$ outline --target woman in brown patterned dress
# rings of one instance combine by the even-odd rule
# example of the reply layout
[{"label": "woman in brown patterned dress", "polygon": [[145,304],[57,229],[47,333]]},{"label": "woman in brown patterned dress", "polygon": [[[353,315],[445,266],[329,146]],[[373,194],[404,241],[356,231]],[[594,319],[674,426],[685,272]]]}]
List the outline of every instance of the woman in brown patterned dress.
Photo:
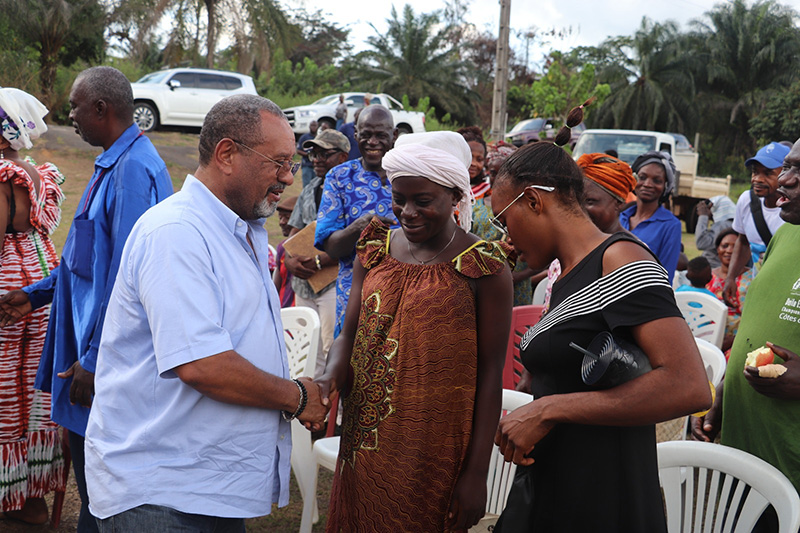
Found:
[{"label": "woman in brown patterned dress", "polygon": [[[468,232],[471,212],[467,168],[471,159],[467,144],[459,135],[449,132],[404,135],[382,161],[392,184],[393,210],[403,231],[391,230],[376,219],[365,229],[358,244],[352,292],[342,332],[331,349],[325,375],[320,379],[324,392],[342,389],[344,400],[343,431],[327,528],[328,532],[375,531],[433,532],[469,529],[483,516],[486,503],[486,475],[501,404],[501,376],[512,308],[512,282],[507,257],[511,249],[503,243],[482,241]],[[458,206],[459,225],[452,216]]]}]

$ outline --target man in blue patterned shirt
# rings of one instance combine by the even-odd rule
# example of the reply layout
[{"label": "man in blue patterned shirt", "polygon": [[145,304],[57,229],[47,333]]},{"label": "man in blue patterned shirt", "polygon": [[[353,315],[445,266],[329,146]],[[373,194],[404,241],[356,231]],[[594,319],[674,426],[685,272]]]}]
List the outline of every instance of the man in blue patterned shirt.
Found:
[{"label": "man in blue patterned shirt", "polygon": [[326,251],[331,257],[339,258],[339,271],[336,288],[336,322],[334,337],[341,331],[352,281],[353,262],[355,257],[355,245],[361,233],[375,215],[396,227],[391,206],[391,186],[382,167],[383,156],[393,147],[397,134],[391,114],[386,107],[379,105],[369,105],[359,116],[356,128],[356,138],[362,157],[332,168],[326,178],[319,210],[315,235],[315,247]]}]

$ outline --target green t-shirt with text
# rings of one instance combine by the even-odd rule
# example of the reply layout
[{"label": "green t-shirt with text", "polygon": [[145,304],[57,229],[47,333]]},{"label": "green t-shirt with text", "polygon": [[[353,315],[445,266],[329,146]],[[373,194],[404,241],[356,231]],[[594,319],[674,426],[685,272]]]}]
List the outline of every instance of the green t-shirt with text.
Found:
[{"label": "green t-shirt with text", "polygon": [[723,404],[722,443],[751,453],[769,462],[785,474],[800,492],[800,400],[789,401],[772,399],[758,393],[746,382],[743,372],[747,353],[765,345],[768,341],[800,354],[800,226],[785,223],[775,234],[768,247],[763,266],[749,288],[742,313],[741,323],[732,348],[725,378]]}]

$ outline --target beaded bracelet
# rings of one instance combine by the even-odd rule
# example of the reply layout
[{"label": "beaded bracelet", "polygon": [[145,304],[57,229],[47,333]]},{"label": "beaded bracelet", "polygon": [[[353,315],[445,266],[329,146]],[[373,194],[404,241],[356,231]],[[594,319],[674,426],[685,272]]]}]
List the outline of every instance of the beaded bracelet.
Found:
[{"label": "beaded bracelet", "polygon": [[322,270],[322,264],[321,266],[320,256],[317,254],[315,257],[316,266],[317,270]]},{"label": "beaded bracelet", "polygon": [[289,421],[294,419],[301,415],[305,408],[307,404],[307,391],[304,385],[301,381],[297,379],[291,380],[296,384],[299,390],[300,394],[300,399],[297,408],[295,412],[290,414],[286,411],[282,411],[282,415],[285,420]]}]

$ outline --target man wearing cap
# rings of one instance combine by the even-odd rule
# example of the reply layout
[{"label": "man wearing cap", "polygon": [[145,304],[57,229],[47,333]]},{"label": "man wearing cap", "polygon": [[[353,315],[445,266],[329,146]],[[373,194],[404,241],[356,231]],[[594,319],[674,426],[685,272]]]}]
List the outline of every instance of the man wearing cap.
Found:
[{"label": "man wearing cap", "polygon": [[[294,291],[296,305],[314,308],[319,315],[321,324],[321,338],[314,377],[319,377],[324,371],[327,353],[332,343],[336,317],[336,299],[335,280],[315,294],[307,279],[326,266],[335,265],[339,262],[324,252],[313,257],[289,256],[285,259],[286,267],[292,276],[291,286]],[[324,130],[315,138],[304,142],[303,149],[309,154],[316,177],[302,190],[288,223],[292,236],[316,220],[322,196],[325,177],[330,169],[347,161],[350,144],[344,134],[334,130]]]},{"label": "man wearing cap", "polygon": [[[800,365],[800,331],[797,326],[800,315],[800,274],[798,270],[797,251],[800,246],[800,139],[786,156],[778,179],[777,204],[785,224],[776,231],[765,253],[762,268],[749,287],[742,311],[741,324],[730,352],[729,367],[723,382],[719,385],[713,406],[703,418],[692,417],[692,432],[696,439],[712,442],[722,428],[721,443],[750,453],[770,463],[786,475],[796,489],[800,490]],[[766,367],[755,368],[744,364],[748,353],[764,346],[772,348],[780,367],[773,369],[784,372],[776,377],[767,377],[762,373]],[[778,531],[777,517],[769,506],[752,532]]]},{"label": "man wearing cap", "polygon": [[736,277],[742,273],[751,257],[754,264],[758,262],[775,231],[784,223],[780,216],[780,209],[776,204],[778,197],[778,177],[781,172],[784,159],[790,149],[784,145],[776,142],[772,142],[758,150],[755,156],[747,160],[745,164],[751,171],[751,190],[745,192],[739,197],[732,227],[739,235],[735,244],[723,294],[726,301],[734,304],[736,297]]}]

